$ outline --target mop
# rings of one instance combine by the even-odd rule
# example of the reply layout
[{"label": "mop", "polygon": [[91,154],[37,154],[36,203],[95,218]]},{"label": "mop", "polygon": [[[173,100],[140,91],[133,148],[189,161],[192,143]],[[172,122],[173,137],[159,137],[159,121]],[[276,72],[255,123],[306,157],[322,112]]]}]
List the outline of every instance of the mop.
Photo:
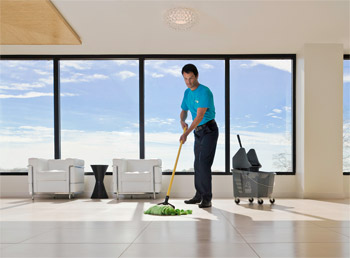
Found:
[{"label": "mop", "polygon": [[[192,210],[175,209],[175,206],[173,205],[168,202],[173,181],[177,165],[179,157],[183,142],[181,140],[180,144],[175,164],[172,174],[172,176],[169,185],[166,197],[165,196],[165,201],[149,208],[149,209],[144,212],[144,214],[155,215],[183,215],[192,214]],[[186,130],[186,128],[184,128],[184,133]]]}]

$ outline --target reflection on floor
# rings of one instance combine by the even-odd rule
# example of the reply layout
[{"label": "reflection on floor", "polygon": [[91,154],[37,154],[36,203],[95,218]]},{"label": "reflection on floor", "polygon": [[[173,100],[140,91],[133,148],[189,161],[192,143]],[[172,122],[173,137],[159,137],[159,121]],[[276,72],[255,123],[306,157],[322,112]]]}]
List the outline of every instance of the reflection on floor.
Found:
[{"label": "reflection on floor", "polygon": [[185,205],[181,199],[170,199],[177,208],[193,209],[193,214],[184,216],[169,216],[165,217],[144,215],[143,211],[152,205],[164,200],[125,199],[117,201],[113,199],[96,200],[86,199],[37,199],[33,202],[29,199],[0,199],[0,257],[350,257],[349,245],[350,235],[350,209],[349,200],[327,200],[277,199],[275,204],[271,205],[265,201],[264,205],[252,204],[243,199],[237,206],[232,199],[214,199],[212,208],[200,209],[195,205]]}]

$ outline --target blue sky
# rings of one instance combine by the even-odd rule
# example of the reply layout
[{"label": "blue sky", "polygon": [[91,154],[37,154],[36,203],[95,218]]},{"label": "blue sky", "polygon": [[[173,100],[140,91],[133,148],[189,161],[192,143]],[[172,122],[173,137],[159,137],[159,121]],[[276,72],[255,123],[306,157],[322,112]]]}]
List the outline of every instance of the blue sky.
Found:
[{"label": "blue sky", "polygon": [[[103,60],[87,61],[61,61],[61,81],[62,157],[84,158],[87,164],[98,163],[109,163],[112,158],[122,157],[138,158],[139,86],[137,60]],[[291,162],[291,60],[231,60],[231,86],[230,90],[231,120],[231,157],[238,148],[235,134],[240,134],[246,149],[255,148],[265,170],[276,170],[274,158],[277,153],[284,153]],[[7,158],[1,161],[3,167],[26,166],[27,158],[37,156],[51,158],[53,154],[53,67],[51,61],[0,61],[0,83],[1,133],[4,137],[0,153],[6,153]],[[146,158],[154,157],[163,159],[163,168],[172,168],[178,145],[178,140],[181,130],[179,123],[180,105],[186,86],[181,75],[181,67],[187,63],[194,63],[199,69],[199,81],[213,91],[216,110],[216,118],[221,133],[213,169],[221,172],[224,167],[224,91],[224,60],[145,60],[145,102]],[[349,120],[350,78],[349,61],[344,63],[344,120]],[[178,170],[190,170],[193,162],[193,140],[189,139],[188,143],[183,150],[182,162],[179,162]],[[22,157],[19,166],[18,161],[10,159],[11,153],[19,153]]]}]

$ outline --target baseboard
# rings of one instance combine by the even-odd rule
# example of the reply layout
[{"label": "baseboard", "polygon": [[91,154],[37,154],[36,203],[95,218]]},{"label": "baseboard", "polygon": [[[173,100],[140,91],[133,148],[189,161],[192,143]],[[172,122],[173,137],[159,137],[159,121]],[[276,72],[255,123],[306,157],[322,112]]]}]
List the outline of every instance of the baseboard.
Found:
[{"label": "baseboard", "polygon": [[304,192],[303,197],[305,199],[344,199],[345,197],[345,193],[317,193],[311,192],[313,193],[308,192]]}]

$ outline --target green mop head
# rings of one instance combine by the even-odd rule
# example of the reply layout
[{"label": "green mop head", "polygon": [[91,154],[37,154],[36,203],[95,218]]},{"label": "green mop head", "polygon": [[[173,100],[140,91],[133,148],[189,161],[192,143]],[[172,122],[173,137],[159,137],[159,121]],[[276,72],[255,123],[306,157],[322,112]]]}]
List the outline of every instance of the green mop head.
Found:
[{"label": "green mop head", "polygon": [[156,205],[149,208],[149,209],[144,212],[144,214],[165,216],[170,215],[183,215],[192,214],[192,210],[186,210],[174,209],[172,206],[168,205]]}]

